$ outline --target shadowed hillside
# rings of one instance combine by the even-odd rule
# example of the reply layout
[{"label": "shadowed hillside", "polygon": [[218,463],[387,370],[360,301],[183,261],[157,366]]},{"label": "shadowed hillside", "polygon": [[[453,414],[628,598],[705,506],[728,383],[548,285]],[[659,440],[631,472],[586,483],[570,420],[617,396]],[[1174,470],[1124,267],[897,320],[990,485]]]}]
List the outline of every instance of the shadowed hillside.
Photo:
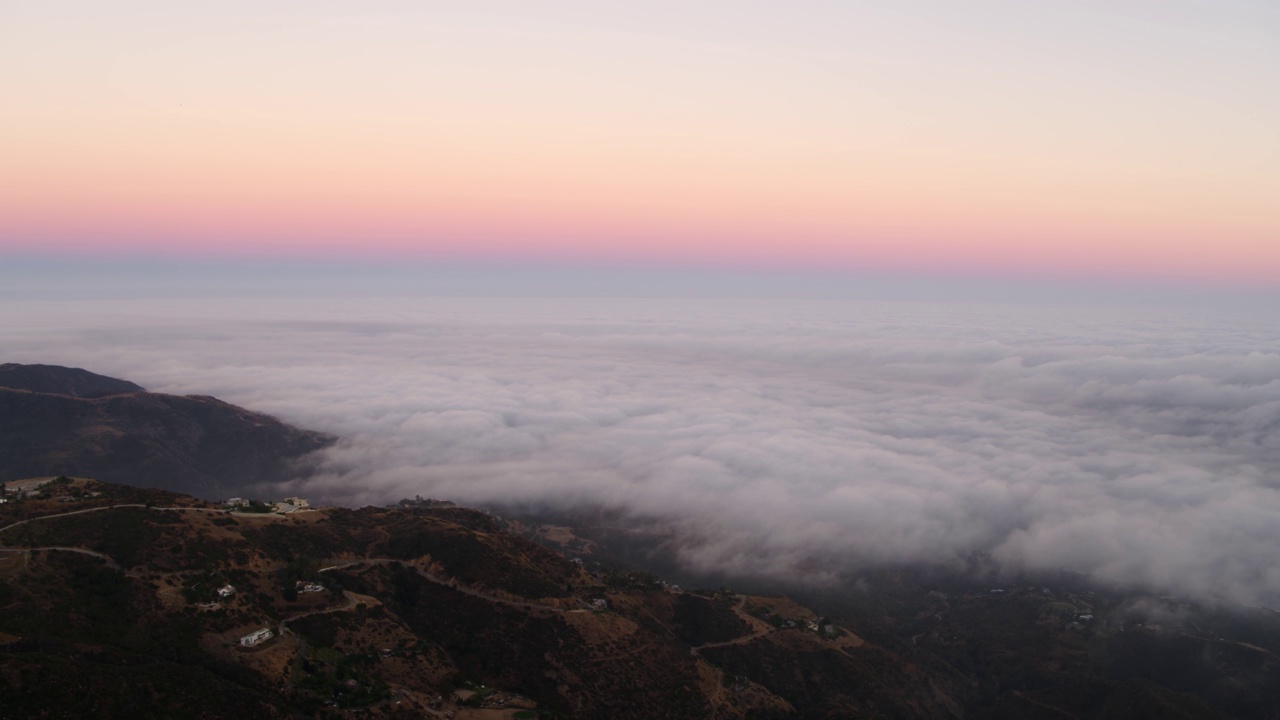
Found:
[{"label": "shadowed hillside", "polygon": [[204,498],[225,497],[259,483],[287,480],[299,474],[299,459],[332,443],[333,437],[298,429],[269,416],[240,408],[209,397],[149,393],[135,384],[76,369],[53,366],[5,364],[0,369],[0,479],[56,474],[97,477],[105,481],[184,492]]},{"label": "shadowed hillside", "polygon": [[[231,510],[184,496],[71,478],[57,478],[40,485],[27,483],[28,496],[0,506],[0,717],[314,717],[593,718],[817,718],[875,716],[925,719],[959,717],[951,693],[964,689],[944,673],[932,674],[925,695],[913,689],[922,673],[844,628],[781,629],[747,612],[765,604],[813,616],[784,598],[753,598],[726,591],[684,591],[666,586],[646,573],[588,569],[562,555],[506,531],[496,518],[470,509],[417,507],[302,510],[283,514]],[[258,630],[265,637],[257,644],[242,640]]]}]

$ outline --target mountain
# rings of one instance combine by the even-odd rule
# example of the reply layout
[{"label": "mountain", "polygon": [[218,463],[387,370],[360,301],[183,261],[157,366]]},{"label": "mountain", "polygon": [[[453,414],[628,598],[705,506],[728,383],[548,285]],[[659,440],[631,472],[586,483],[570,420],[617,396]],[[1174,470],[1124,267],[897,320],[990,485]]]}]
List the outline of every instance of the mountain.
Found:
[{"label": "mountain", "polygon": [[965,688],[945,672],[926,670],[787,599],[671,588],[645,573],[590,567],[504,530],[502,521],[479,511],[411,504],[396,508],[320,509],[282,514],[235,512],[187,496],[61,477],[38,487],[28,482],[24,499],[0,507],[0,718],[302,717],[609,718],[801,718],[874,717],[938,719],[959,717],[956,697]]},{"label": "mountain", "polygon": [[3,364],[0,369],[0,475],[7,479],[60,474],[97,477],[106,481],[160,488],[207,498],[235,495],[257,484],[287,480],[296,475],[305,456],[334,442],[331,436],[295,428],[269,416],[240,408],[210,397],[150,393],[133,383],[77,369],[46,365]]},{"label": "mountain", "polygon": [[863,589],[817,600],[825,606],[849,605],[839,616],[795,597],[676,587],[651,574],[602,564],[590,553],[574,559],[538,543],[591,549],[571,527],[538,528],[434,500],[407,500],[394,507],[304,509],[280,515],[261,505],[232,509],[175,493],[63,477],[22,483],[23,497],[0,504],[0,718],[393,718],[440,717],[458,720],[685,718],[859,718],[1012,720],[1018,718],[1275,718],[1280,707],[1280,618],[1247,618],[1164,599],[1134,601],[1064,584],[936,587],[940,579],[895,572],[874,576]]},{"label": "mountain", "polygon": [[[1199,602],[1145,589],[1104,584],[1067,570],[1035,573],[1001,568],[985,553],[976,553],[956,565],[904,565],[860,569],[820,582],[751,579],[690,573],[675,561],[675,536],[655,520],[627,529],[625,519],[602,511],[544,512],[536,516],[524,513],[512,529],[540,544],[589,557],[642,566],[689,586],[733,583],[736,590],[758,596],[784,593],[811,612],[824,615],[887,654],[832,655],[800,672],[766,643],[734,644],[702,650],[702,656],[730,674],[748,676],[800,709],[818,706],[826,699],[861,692],[842,683],[859,675],[858,663],[912,668],[918,680],[913,693],[897,693],[898,703],[956,704],[965,720],[1008,720],[1016,718],[1238,718],[1242,720],[1280,720],[1280,613],[1266,608]],[[743,609],[775,624],[788,604],[752,600]],[[896,711],[877,704],[873,715],[890,716]]]},{"label": "mountain", "polygon": [[144,388],[131,382],[100,375],[84,370],[51,365],[0,363],[0,388],[83,398],[93,398],[114,395],[145,392]]}]

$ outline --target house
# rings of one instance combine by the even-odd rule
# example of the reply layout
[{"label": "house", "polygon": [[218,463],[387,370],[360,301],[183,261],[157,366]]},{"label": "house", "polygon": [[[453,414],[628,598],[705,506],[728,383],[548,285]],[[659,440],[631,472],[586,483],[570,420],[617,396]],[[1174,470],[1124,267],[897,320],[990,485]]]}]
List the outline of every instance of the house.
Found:
[{"label": "house", "polygon": [[230,597],[232,595],[236,592],[236,588],[228,583],[216,591],[219,597],[224,598]]},{"label": "house", "polygon": [[815,622],[809,620],[806,624],[807,629],[813,632],[817,632],[819,629],[819,625]]},{"label": "house", "polygon": [[275,502],[273,505],[275,513],[282,514],[288,514],[296,511],[298,508],[290,502]]},{"label": "house", "polygon": [[253,647],[274,637],[273,631],[269,628],[262,628],[239,638],[242,647]]},{"label": "house", "polygon": [[1077,616],[1076,620],[1089,621],[1094,620],[1094,615],[1090,614],[1084,614]]},{"label": "house", "polygon": [[223,501],[223,505],[228,508],[241,507],[249,506],[249,501],[243,498],[235,497]]},{"label": "house", "polygon": [[297,592],[304,593],[323,592],[326,588],[321,584],[303,581],[297,581],[296,586],[295,585]]},{"label": "house", "polygon": [[608,600],[601,598],[596,599],[592,599],[590,604],[593,609],[600,610],[608,610]]},{"label": "house", "polygon": [[303,498],[297,497],[288,497],[284,498],[284,502],[293,506],[295,510],[308,509],[309,507],[309,502]]}]

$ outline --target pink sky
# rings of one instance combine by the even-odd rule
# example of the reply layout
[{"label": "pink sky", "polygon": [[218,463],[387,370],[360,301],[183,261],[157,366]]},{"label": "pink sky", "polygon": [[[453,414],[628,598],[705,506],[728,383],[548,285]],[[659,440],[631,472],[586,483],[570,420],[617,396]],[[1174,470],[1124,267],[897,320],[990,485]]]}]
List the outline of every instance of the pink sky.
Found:
[{"label": "pink sky", "polygon": [[1159,277],[1272,285],[1280,273],[1280,61],[1267,30],[1279,30],[1276,12],[1241,1],[1194,14],[1136,3],[996,3],[966,14],[945,3],[922,2],[910,13],[877,6],[734,10],[730,4],[689,17],[676,3],[647,3],[611,13],[573,2],[532,6],[493,1],[455,8],[380,1],[363,15],[234,2],[213,10],[171,10],[141,1],[100,17],[91,4],[66,3],[9,11],[0,45],[0,93],[10,101],[0,121],[0,252],[585,261]]}]

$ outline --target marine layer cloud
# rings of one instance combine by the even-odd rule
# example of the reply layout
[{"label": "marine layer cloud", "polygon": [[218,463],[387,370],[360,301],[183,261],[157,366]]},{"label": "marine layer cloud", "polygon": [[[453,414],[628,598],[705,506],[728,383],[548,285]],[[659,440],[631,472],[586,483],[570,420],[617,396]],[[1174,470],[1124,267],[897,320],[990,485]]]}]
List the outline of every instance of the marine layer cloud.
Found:
[{"label": "marine layer cloud", "polygon": [[988,552],[1010,567],[1083,571],[1098,579],[1250,604],[1274,603],[1280,592],[1275,550],[1280,544],[1280,339],[1275,320],[1192,311],[814,301],[513,299],[274,300],[4,304],[8,360],[73,365],[134,380],[154,391],[209,394],[344,438],[323,455],[320,474],[286,487],[317,499],[348,504],[382,503],[417,494],[460,501],[557,508],[608,507],[635,518],[661,519],[673,531],[679,559],[689,569],[786,579],[815,566],[833,573],[904,562],[950,563],[976,550]]}]

